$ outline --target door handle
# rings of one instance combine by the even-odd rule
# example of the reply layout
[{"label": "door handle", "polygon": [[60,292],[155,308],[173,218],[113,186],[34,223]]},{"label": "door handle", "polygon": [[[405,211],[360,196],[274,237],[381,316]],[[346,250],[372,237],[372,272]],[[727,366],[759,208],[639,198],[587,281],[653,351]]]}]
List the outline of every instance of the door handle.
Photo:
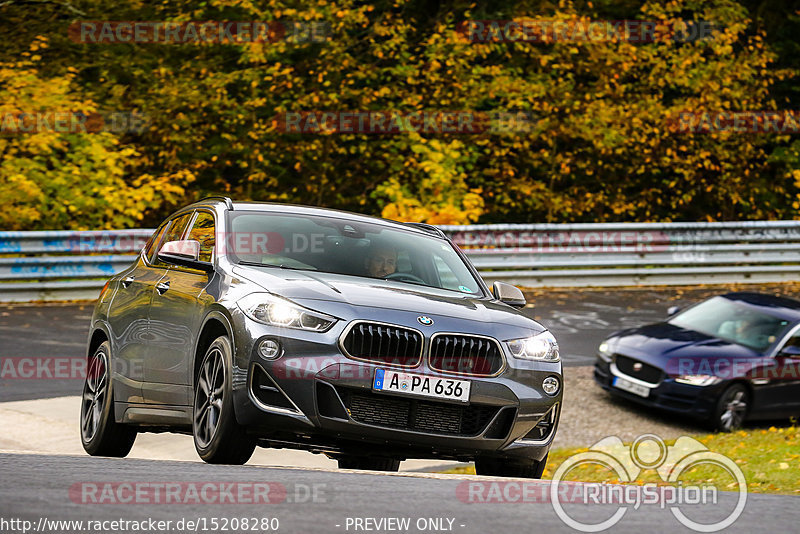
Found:
[{"label": "door handle", "polygon": [[121,281],[123,288],[127,288],[134,280],[134,278],[133,276],[129,276],[124,279]]},{"label": "door handle", "polygon": [[168,281],[166,282],[160,282],[156,284],[156,288],[160,295],[163,295],[170,287],[170,282]]}]

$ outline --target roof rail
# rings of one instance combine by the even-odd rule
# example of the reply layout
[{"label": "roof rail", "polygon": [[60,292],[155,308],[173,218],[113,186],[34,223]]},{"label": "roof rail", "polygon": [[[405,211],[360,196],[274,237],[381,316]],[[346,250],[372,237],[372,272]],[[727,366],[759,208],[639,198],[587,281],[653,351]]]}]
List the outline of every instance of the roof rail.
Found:
[{"label": "roof rail", "polygon": [[228,210],[233,211],[234,209],[233,202],[229,197],[223,196],[210,196],[199,200],[198,202],[209,200],[221,200],[225,202]]},{"label": "roof rail", "polygon": [[425,223],[413,222],[406,223],[406,224],[420,229],[429,233],[435,234],[439,237],[447,239],[446,233],[436,226]]}]

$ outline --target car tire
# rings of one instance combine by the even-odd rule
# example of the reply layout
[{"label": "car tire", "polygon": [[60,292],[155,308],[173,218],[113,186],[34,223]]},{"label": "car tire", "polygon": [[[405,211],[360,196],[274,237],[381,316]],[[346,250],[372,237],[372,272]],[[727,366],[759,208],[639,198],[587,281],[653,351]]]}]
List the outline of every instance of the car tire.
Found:
[{"label": "car tire", "polygon": [[81,404],[80,426],[81,440],[84,450],[91,456],[126,457],[134,443],[137,433],[133,427],[116,422],[114,412],[114,402],[112,378],[110,370],[110,344],[106,340],[95,350],[88,363]]},{"label": "car tire", "polygon": [[524,478],[541,479],[547,462],[548,452],[541,461],[531,460],[524,462],[501,457],[477,457],[475,460],[476,475]]},{"label": "car tire", "polygon": [[723,432],[731,432],[741,428],[747,416],[750,406],[750,394],[748,389],[742,384],[735,383],[725,389],[718,401],[710,422],[712,430]]},{"label": "car tire", "polygon": [[208,463],[241,465],[247,462],[254,452],[256,442],[235,419],[232,391],[231,365],[233,352],[231,343],[228,337],[220,336],[213,341],[206,350],[195,381],[192,426],[195,447],[200,458]]},{"label": "car tire", "polygon": [[400,460],[389,458],[348,455],[338,458],[338,467],[341,469],[354,469],[380,471],[395,472],[399,471]]}]

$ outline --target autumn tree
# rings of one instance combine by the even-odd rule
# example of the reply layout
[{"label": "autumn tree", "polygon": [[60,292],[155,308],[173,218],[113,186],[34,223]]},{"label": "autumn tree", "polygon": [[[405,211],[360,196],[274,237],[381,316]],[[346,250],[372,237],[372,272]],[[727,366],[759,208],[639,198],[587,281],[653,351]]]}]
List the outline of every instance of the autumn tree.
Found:
[{"label": "autumn tree", "polygon": [[[142,133],[2,137],[3,185],[29,213],[15,224],[20,228],[152,225],[178,203],[221,192],[239,198],[320,205],[438,223],[762,219],[795,217],[799,189],[797,140],[787,135],[679,134],[668,125],[682,111],[765,110],[786,108],[797,68],[777,42],[768,42],[756,7],[732,0],[551,2],[547,1],[438,4],[395,0],[378,5],[342,0],[309,5],[277,0],[113,4],[95,0],[79,0],[70,4],[44,3],[33,9],[26,3],[5,2],[0,9],[0,26],[13,38],[0,53],[5,75],[1,84],[3,110],[21,110],[16,83],[35,98],[35,109],[66,105],[62,97],[87,109],[134,110],[149,117],[148,130]],[[285,133],[275,121],[282,113],[312,111],[421,111],[521,112],[530,118],[530,127],[516,131],[443,134]],[[78,20],[277,21],[324,25],[324,39],[286,38],[272,42],[184,43],[82,43],[71,40],[66,29]],[[469,42],[459,30],[465,20],[532,20],[569,21],[636,19],[662,21],[668,29],[686,19],[713,23],[715,33],[704,40],[659,39],[654,42],[563,40],[542,43],[497,41]],[[45,220],[50,204],[25,198],[53,198],[63,191],[66,172],[82,178],[68,196],[76,204]],[[42,35],[51,46],[25,56]],[[119,196],[105,204],[99,198],[112,190]]]}]

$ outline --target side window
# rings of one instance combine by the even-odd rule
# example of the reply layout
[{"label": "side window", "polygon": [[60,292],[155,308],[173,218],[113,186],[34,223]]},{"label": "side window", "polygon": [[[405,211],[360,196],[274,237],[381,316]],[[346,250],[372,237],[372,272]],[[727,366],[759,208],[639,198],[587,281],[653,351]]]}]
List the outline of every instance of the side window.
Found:
[{"label": "side window", "polygon": [[192,240],[197,240],[200,244],[200,251],[199,260],[207,262],[211,262],[215,243],[215,233],[214,218],[211,213],[204,211],[199,211],[187,239]]},{"label": "side window", "polygon": [[147,244],[145,248],[145,256],[151,264],[152,263],[156,253],[156,251],[166,230],[168,226],[168,223],[165,223],[159,228],[154,233],[150,240]]},{"label": "side window", "polygon": [[783,348],[792,347],[800,347],[800,334],[797,334],[792,337],[788,339]]},{"label": "side window", "polygon": [[157,251],[165,242],[180,240],[191,218],[192,213],[188,213],[175,218],[171,221],[166,228],[165,234],[156,247],[152,257],[150,259],[151,263],[160,267],[167,267],[169,264],[160,261],[157,257]]}]

